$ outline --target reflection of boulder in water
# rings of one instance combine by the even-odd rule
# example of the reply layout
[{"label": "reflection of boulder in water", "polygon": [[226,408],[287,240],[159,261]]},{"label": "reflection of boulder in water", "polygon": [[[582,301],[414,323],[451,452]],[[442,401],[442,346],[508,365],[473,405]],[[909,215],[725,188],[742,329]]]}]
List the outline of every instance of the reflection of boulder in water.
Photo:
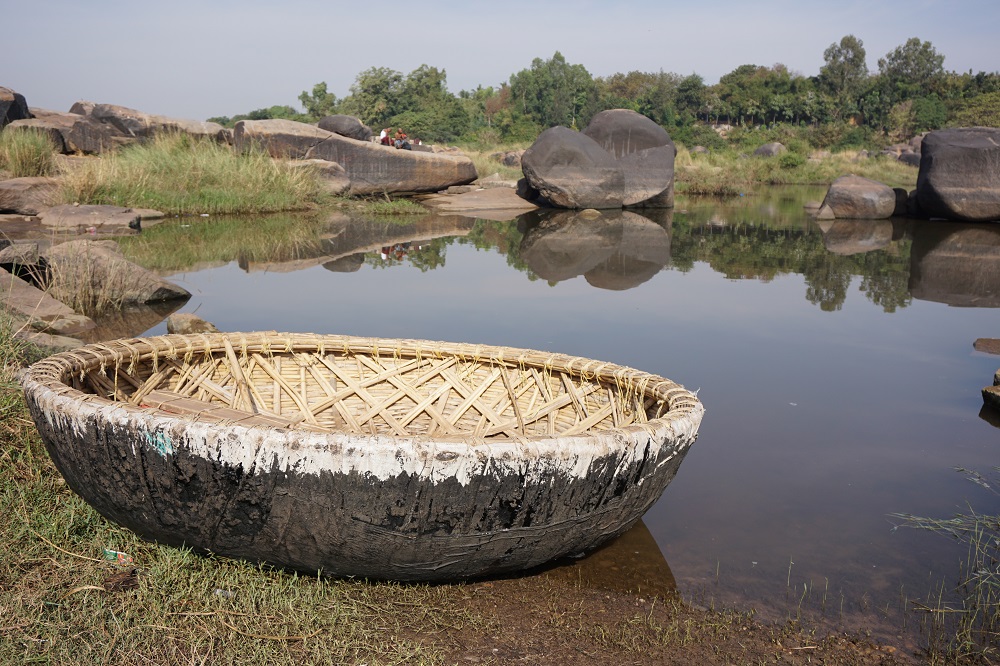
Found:
[{"label": "reflection of boulder in water", "polygon": [[131,306],[118,310],[110,311],[102,315],[94,317],[97,326],[73,337],[88,343],[121,338],[130,338],[139,336],[160,323],[187,303],[188,298]]},{"label": "reflection of boulder in water", "polygon": [[350,273],[359,271],[364,264],[365,257],[363,253],[361,254],[356,254],[343,257],[324,263],[323,268],[331,272],[344,273]]},{"label": "reflection of boulder in water", "polygon": [[522,239],[520,247],[522,258],[536,275],[545,280],[552,282],[567,280],[583,274],[612,255],[620,239],[620,226],[609,223],[608,219],[620,215],[620,210],[596,217],[575,211],[557,212],[546,217],[536,226],[528,230]]},{"label": "reflection of boulder in water", "polygon": [[890,245],[893,239],[893,224],[888,220],[873,220],[853,219],[851,220],[835,220],[822,227],[824,245],[829,252],[843,256],[869,252],[886,248]]},{"label": "reflection of boulder in water", "polygon": [[611,290],[626,290],[648,281],[670,262],[671,238],[667,228],[654,223],[640,215],[627,212],[623,214],[621,240],[616,252],[585,275],[587,282],[596,287]]},{"label": "reflection of boulder in water", "polygon": [[914,298],[956,306],[979,307],[1000,307],[1000,225],[975,225],[950,222],[916,222],[914,228],[914,238],[911,251],[910,292]]},{"label": "reflection of boulder in water", "polygon": [[657,543],[642,520],[623,534],[585,557],[575,560],[561,560],[558,565],[545,571],[543,576],[592,589],[602,589],[628,593],[659,596],[664,598],[676,592],[676,581]]},{"label": "reflection of boulder in water", "polygon": [[628,289],[648,280],[670,261],[670,210],[657,210],[659,224],[640,214],[629,211],[602,211],[598,216],[592,211],[560,211],[545,216],[541,222],[527,230],[521,243],[521,257],[537,276],[551,282],[560,281],[583,275],[592,286],[616,290]]}]

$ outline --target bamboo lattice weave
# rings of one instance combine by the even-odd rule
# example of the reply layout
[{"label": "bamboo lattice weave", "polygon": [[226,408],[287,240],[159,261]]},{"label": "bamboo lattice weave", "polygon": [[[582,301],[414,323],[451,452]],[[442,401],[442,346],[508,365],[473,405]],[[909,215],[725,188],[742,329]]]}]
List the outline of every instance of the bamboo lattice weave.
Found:
[{"label": "bamboo lattice weave", "polygon": [[529,350],[419,341],[271,333],[168,336],[119,341],[82,348],[74,358],[73,375],[62,379],[84,393],[201,421],[231,422],[247,425],[404,436],[428,435],[438,438],[524,438],[568,435],[640,425],[674,411],[687,412],[698,400],[684,388],[661,377],[598,361]]}]

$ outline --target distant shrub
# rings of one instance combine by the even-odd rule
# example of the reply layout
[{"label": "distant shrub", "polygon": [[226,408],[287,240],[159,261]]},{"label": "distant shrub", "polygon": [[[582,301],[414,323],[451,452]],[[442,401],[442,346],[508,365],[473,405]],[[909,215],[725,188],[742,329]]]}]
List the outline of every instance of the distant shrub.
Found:
[{"label": "distant shrub", "polygon": [[806,158],[801,154],[790,150],[781,154],[778,158],[779,166],[783,169],[791,169],[801,166],[806,163]]}]

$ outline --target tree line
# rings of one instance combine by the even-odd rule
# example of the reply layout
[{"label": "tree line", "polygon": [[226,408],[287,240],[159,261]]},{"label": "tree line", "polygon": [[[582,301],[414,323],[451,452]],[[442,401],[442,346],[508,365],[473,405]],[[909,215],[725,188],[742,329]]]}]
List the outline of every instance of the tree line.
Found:
[{"label": "tree line", "polygon": [[877,70],[870,71],[862,40],[849,34],[824,50],[824,64],[816,76],[805,76],[779,64],[768,66],[745,64],[722,76],[717,84],[707,85],[700,75],[635,71],[594,78],[583,65],[569,63],[559,51],[547,60],[538,58],[497,87],[482,87],[453,94],[448,91],[445,71],[425,64],[406,75],[389,68],[372,67],[358,74],[346,97],[338,98],[323,81],[298,96],[304,110],[281,105],[212,120],[229,126],[242,119],[288,118],[312,123],[331,114],[354,115],[373,128],[403,127],[410,136],[430,142],[514,143],[532,141],[540,131],[556,125],[582,129],[594,114],[609,108],[630,108],[660,123],[680,143],[709,145],[720,142],[719,134],[710,128],[725,125],[748,128],[781,125],[811,128],[817,144],[833,147],[865,146],[906,139],[918,133],[948,126],[1000,126],[1000,72],[959,73],[944,70],[944,58],[930,42],[913,37],[877,60]]}]

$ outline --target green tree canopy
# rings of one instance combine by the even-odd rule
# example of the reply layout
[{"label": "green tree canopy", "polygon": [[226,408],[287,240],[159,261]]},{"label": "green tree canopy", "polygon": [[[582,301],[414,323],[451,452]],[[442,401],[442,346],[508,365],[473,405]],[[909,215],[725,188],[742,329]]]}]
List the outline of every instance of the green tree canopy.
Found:
[{"label": "green tree canopy", "polygon": [[858,109],[858,99],[868,82],[869,74],[866,61],[866,53],[861,40],[852,35],[846,35],[837,43],[833,43],[824,52],[824,65],[820,70],[818,78],[822,91],[830,95],[836,102],[835,113],[841,117],[856,113]]},{"label": "green tree canopy", "polygon": [[336,96],[328,91],[326,81],[318,83],[314,86],[311,93],[304,91],[300,94],[298,99],[304,106],[306,115],[315,120],[318,120],[324,117],[335,114],[339,102]]},{"label": "green tree canopy", "polygon": [[878,61],[879,73],[883,84],[883,88],[892,101],[900,101],[926,95],[930,92],[936,92],[942,81],[944,73],[943,65],[944,56],[938,53],[929,40],[921,42],[919,38],[912,37],[904,44],[896,48]]},{"label": "green tree canopy", "polygon": [[583,65],[569,64],[558,50],[552,58],[544,61],[539,58],[535,58],[530,69],[524,69],[510,77],[511,98],[516,109],[544,128],[560,125],[573,128],[585,125],[596,108],[597,87],[592,77]]}]

